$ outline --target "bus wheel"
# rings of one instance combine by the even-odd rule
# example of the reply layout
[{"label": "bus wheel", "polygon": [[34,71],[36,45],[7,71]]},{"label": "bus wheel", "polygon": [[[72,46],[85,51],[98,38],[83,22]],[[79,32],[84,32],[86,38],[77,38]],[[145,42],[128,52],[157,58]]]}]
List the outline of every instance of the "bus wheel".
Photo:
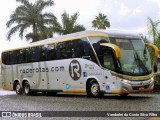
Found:
[{"label": "bus wheel", "polygon": [[24,90],[23,91],[25,95],[30,95],[31,91],[30,90],[30,86],[28,82],[25,82],[24,85]]},{"label": "bus wheel", "polygon": [[15,86],[16,93],[17,95],[21,95],[22,93],[22,89],[19,82],[17,82]]},{"label": "bus wheel", "polygon": [[87,93],[88,96],[91,97],[102,97],[104,94],[100,91],[100,87],[97,81],[93,80],[91,82],[90,80],[89,87]]}]

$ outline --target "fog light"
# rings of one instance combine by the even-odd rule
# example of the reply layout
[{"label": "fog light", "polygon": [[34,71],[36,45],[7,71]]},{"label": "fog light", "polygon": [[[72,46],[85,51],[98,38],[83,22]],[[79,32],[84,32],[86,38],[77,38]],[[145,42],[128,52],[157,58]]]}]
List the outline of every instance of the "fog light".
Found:
[{"label": "fog light", "polygon": [[129,89],[125,87],[123,87],[124,92],[125,91],[128,91]]}]

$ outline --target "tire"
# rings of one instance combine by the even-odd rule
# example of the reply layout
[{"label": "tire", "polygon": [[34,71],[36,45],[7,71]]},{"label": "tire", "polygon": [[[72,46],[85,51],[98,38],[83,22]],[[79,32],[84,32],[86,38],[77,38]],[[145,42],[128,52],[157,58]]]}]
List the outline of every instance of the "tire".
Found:
[{"label": "tire", "polygon": [[97,81],[93,80],[91,80],[89,84],[87,92],[87,96],[92,97],[101,97],[105,94],[100,91],[100,87]]},{"label": "tire", "polygon": [[30,87],[29,83],[27,82],[24,83],[24,88],[23,89],[24,95],[30,95],[31,94]]},{"label": "tire", "polygon": [[17,95],[22,95],[22,89],[19,82],[17,82],[15,86],[15,90]]}]

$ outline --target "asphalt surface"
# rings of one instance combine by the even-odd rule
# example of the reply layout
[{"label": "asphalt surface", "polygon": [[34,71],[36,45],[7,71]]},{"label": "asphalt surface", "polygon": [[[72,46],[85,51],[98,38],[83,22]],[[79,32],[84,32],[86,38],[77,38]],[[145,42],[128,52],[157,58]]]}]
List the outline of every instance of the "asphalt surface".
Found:
[{"label": "asphalt surface", "polygon": [[[84,94],[66,94],[62,93],[52,96],[54,95],[44,95],[40,94],[32,96],[16,95],[15,92],[8,92],[0,90],[0,111],[69,111],[74,113],[74,111],[160,111],[160,94],[158,93],[137,94],[131,94],[125,98],[118,95],[106,95],[102,98],[89,98]],[[77,120],[82,119],[93,119],[98,120],[96,119],[103,120],[109,119],[118,120],[148,120],[153,119],[157,120],[160,119],[160,118],[156,117],[151,117],[153,118],[147,117],[70,117],[56,117],[56,118],[53,119],[77,119]],[[42,118],[3,118],[1,117],[0,119],[5,119],[3,120],[10,119],[16,119],[14,120],[21,119],[30,119],[52,119],[54,118],[46,118],[48,117]]]}]

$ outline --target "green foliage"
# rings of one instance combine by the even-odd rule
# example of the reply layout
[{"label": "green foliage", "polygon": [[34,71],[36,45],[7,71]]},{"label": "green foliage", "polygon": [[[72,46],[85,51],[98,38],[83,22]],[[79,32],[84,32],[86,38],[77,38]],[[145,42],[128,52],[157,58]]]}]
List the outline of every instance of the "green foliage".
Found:
[{"label": "green foliage", "polygon": [[[148,30],[148,34],[150,38],[153,38],[153,44],[157,46],[158,48],[159,50],[160,48],[160,35],[158,29],[158,27],[160,23],[157,19],[157,21],[153,21],[149,16],[148,18],[148,25],[147,26]],[[157,62],[157,58],[155,58],[154,53],[154,51],[150,48],[148,48],[150,53],[152,64],[155,62]]]},{"label": "green foliage", "polygon": [[96,17],[92,22],[92,27],[94,28],[101,29],[105,29],[110,27],[110,23],[108,19],[107,20],[107,16],[101,13],[100,12],[98,16],[96,16]]},{"label": "green foliage", "polygon": [[149,36],[153,37],[153,43],[156,45],[159,40],[158,41],[159,37],[159,36],[157,28],[160,22],[158,21],[153,21],[149,16],[148,19],[149,22],[148,27],[148,32]]},{"label": "green foliage", "polygon": [[15,33],[19,31],[19,35],[22,39],[24,33],[28,28],[32,28],[32,32],[26,35],[26,36],[28,39],[32,39],[32,42],[42,39],[46,38],[51,35],[50,34],[50,32],[48,36],[49,25],[56,24],[57,22],[57,18],[51,13],[42,13],[45,8],[54,5],[54,2],[51,0],[38,0],[34,3],[29,2],[29,0],[16,0],[16,1],[21,3],[21,5],[17,7],[15,11],[10,15],[10,19],[11,20],[7,21],[6,25],[9,29],[12,25],[16,25],[10,29],[7,35],[7,39],[10,40],[11,36]]},{"label": "green foliage", "polygon": [[72,14],[74,15],[69,16],[69,14],[64,11],[65,12],[61,15],[62,23],[63,24],[58,23],[57,25],[53,26],[53,29],[56,29],[56,32],[60,33],[58,34],[63,34],[63,35],[72,33],[77,32],[78,32],[82,31],[86,29],[84,26],[77,23],[78,18],[79,14],[77,13]]}]

